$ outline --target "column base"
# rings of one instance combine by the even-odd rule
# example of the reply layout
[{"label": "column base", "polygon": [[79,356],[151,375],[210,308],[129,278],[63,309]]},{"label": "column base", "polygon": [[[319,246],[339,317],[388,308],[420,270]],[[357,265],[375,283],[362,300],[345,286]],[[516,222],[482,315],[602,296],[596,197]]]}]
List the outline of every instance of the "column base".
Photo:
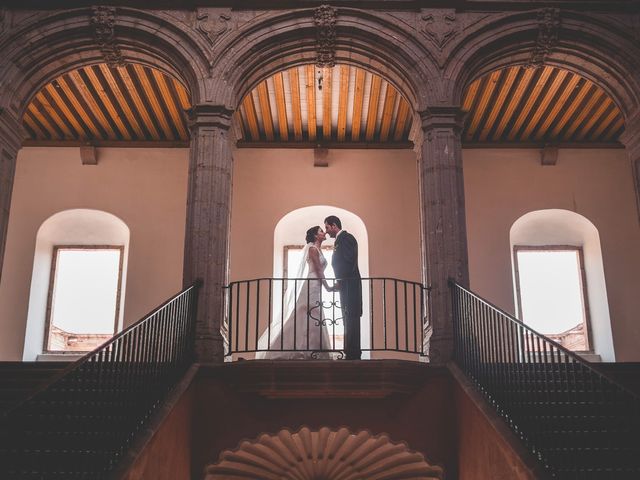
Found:
[{"label": "column base", "polygon": [[450,361],[453,357],[453,337],[447,337],[432,335],[430,339],[426,341],[425,347],[425,351],[427,354],[429,359],[429,363],[436,365],[444,365]]},{"label": "column base", "polygon": [[223,363],[224,361],[224,339],[220,334],[211,333],[206,334],[197,334],[195,340],[195,349],[196,361],[200,363],[214,364]]}]

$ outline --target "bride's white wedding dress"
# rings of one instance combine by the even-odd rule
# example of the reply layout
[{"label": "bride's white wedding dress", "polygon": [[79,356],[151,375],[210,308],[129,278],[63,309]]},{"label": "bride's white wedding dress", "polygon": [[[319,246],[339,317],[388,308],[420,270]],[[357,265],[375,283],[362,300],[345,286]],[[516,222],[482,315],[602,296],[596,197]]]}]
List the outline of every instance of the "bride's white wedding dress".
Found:
[{"label": "bride's white wedding dress", "polygon": [[[328,263],[321,250],[312,244],[308,244],[303,251],[302,265],[308,273],[305,280],[301,281],[285,280],[290,299],[283,315],[278,315],[273,319],[270,331],[265,331],[260,338],[259,349],[266,349],[268,344],[268,351],[257,352],[256,359],[290,359],[331,358],[331,354],[325,351],[332,349],[327,326],[323,324],[324,317],[322,303],[322,281],[317,273],[309,256],[308,251],[315,248],[318,252],[322,273],[326,268]],[[294,288],[297,294],[294,309],[293,300]]]}]

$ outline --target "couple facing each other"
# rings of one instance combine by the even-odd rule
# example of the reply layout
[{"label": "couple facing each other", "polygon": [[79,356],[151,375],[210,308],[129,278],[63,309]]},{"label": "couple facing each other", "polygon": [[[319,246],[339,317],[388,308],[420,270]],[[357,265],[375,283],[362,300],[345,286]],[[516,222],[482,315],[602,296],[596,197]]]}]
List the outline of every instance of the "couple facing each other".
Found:
[{"label": "couple facing each other", "polygon": [[[290,293],[282,317],[273,322],[269,335],[269,351],[259,353],[257,358],[274,359],[301,359],[310,358],[312,351],[320,352],[313,356],[317,358],[331,358],[330,353],[321,351],[332,349],[327,324],[323,320],[322,287],[329,291],[338,291],[342,318],[345,328],[345,356],[347,360],[360,359],[361,354],[360,341],[360,318],[362,314],[362,290],[360,273],[358,267],[358,244],[355,237],[342,228],[341,219],[332,215],[324,220],[325,231],[319,226],[312,227],[306,231],[306,244],[302,251],[302,259],[298,269],[298,277],[302,277],[306,270],[307,275],[299,289],[290,285]],[[320,248],[327,235],[335,239],[332,265],[336,278],[335,286],[330,286],[326,280],[324,272],[328,264]],[[262,348],[266,347],[264,333],[261,339]]]}]

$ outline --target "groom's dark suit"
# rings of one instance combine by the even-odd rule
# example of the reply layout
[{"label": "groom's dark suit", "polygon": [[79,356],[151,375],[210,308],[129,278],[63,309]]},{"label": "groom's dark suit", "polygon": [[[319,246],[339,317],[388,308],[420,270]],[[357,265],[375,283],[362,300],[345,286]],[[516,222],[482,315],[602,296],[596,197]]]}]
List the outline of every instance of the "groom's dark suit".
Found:
[{"label": "groom's dark suit", "polygon": [[358,245],[354,236],[343,230],[337,235],[332,260],[332,266],[339,283],[340,302],[345,326],[345,351],[347,359],[360,359],[361,354],[360,335],[360,318],[362,314],[362,293],[361,278],[358,266]]}]

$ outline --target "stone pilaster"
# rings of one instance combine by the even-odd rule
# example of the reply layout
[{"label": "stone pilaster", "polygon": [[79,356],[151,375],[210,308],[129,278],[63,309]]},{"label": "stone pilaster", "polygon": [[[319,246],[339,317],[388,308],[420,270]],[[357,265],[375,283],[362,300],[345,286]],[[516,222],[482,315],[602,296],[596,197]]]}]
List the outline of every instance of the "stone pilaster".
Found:
[{"label": "stone pilaster", "polygon": [[6,243],[12,193],[15,171],[17,153],[20,147],[22,140],[22,128],[18,118],[9,111],[0,109],[0,279],[1,277],[5,247]]},{"label": "stone pilaster", "polygon": [[199,297],[196,327],[196,352],[198,361],[205,363],[222,362],[224,356],[223,341],[220,331],[224,316],[224,287],[227,283],[230,221],[232,168],[232,155],[228,137],[232,112],[223,106],[211,105],[197,105],[191,111],[191,135],[184,264],[184,284],[188,285],[199,279],[203,282]]},{"label": "stone pilaster", "polygon": [[430,361],[434,363],[445,363],[451,358],[453,351],[453,321],[452,302],[447,280],[451,278],[468,287],[468,265],[461,142],[461,133],[464,115],[458,107],[433,107],[420,113],[422,124],[422,143],[418,158],[420,186],[422,229],[423,263],[425,267],[426,283],[431,286],[430,299],[430,310],[432,330],[428,347]]},{"label": "stone pilaster", "polygon": [[640,111],[628,119],[625,126],[625,130],[620,137],[620,141],[624,144],[630,160],[635,189],[638,219],[640,222]]}]

